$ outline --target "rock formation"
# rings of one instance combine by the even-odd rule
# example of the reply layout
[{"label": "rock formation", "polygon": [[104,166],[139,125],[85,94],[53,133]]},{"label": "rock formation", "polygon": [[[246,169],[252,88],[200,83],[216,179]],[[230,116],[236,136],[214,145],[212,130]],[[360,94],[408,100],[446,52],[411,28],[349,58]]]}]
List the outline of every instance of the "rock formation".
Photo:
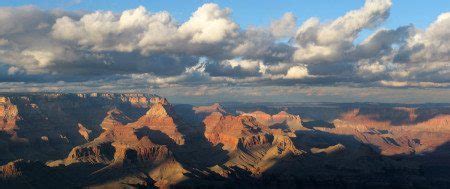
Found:
[{"label": "rock formation", "polygon": [[[277,132],[258,122],[256,118],[246,115],[233,116],[229,115],[224,116],[220,113],[217,112],[213,113],[204,120],[205,129],[204,136],[214,145],[222,145],[224,150],[229,151],[230,160],[224,164],[228,167],[238,167],[251,172],[254,174],[259,174],[263,171],[268,169],[275,163],[273,159],[281,158],[290,155],[298,156],[302,154],[303,152],[295,147],[289,136],[286,135],[282,132]],[[216,166],[213,170],[222,175],[226,175],[226,171],[222,168]]]},{"label": "rock formation", "polygon": [[[450,147],[450,108],[443,105],[406,106],[369,104],[350,106],[346,104],[339,109],[324,110],[325,105],[317,107],[317,114],[332,112],[322,117],[333,117],[330,122],[297,115],[294,105],[287,108],[281,106],[249,108],[246,104],[244,113],[234,115],[217,103],[209,106],[172,105],[164,98],[148,94],[121,94],[94,93],[90,94],[8,94],[0,98],[0,188],[162,188],[282,188],[287,187],[310,188],[374,187],[423,188],[450,187]],[[225,106],[227,110],[238,110],[240,106]],[[307,111],[314,113],[316,107],[307,107]],[[254,111],[263,109],[271,111]]]},{"label": "rock formation", "polygon": [[[79,129],[78,131],[83,138],[87,141],[91,140],[90,139],[90,135],[92,132],[92,131],[86,128],[81,124],[79,123],[78,125]],[[48,140],[48,136],[47,139],[45,140]]]},{"label": "rock formation", "polygon": [[[82,144],[98,136],[102,132],[102,128],[98,127],[103,120],[106,120],[103,126],[108,127],[108,119],[105,119],[105,114],[109,111],[119,108],[124,111],[135,117],[141,116],[139,112],[150,107],[153,102],[164,101],[156,95],[138,94],[57,94],[59,93],[37,94],[31,93],[29,94],[20,94],[0,95],[0,130],[5,134],[0,136],[0,140],[4,140],[5,148],[9,155],[4,158],[0,158],[0,161],[10,161],[16,159],[23,158],[37,160],[49,160],[57,157],[62,158],[75,146]],[[120,114],[110,113],[110,116],[116,116],[115,120],[118,120],[124,124],[132,121],[127,118],[119,119]]]},{"label": "rock formation", "polygon": [[258,111],[254,111],[256,112],[246,113],[242,114],[254,117],[258,120],[257,121],[269,127],[274,128],[279,128],[288,130],[294,132],[300,130],[308,130],[307,128],[303,127],[302,123],[302,119],[297,115],[293,115],[288,113],[284,111],[280,111],[280,112],[274,115],[271,115],[264,112]]},{"label": "rock formation", "polygon": [[[180,145],[184,144],[184,136],[178,132],[174,119],[170,116],[174,114],[171,109],[171,105],[165,100],[157,100],[144,115],[135,122],[124,124],[124,122],[130,120],[117,109],[108,112],[106,117],[102,123],[104,131],[101,135],[90,142],[76,147],[72,149],[67,158],[50,163],[51,166],[57,166],[63,164],[67,166],[78,163],[101,164],[108,166],[99,171],[95,172],[95,175],[111,174],[107,171],[126,169],[124,170],[138,168],[142,170],[147,170],[147,174],[155,181],[157,186],[163,187],[185,177],[182,173],[186,172],[175,159],[168,146],[174,143]],[[164,136],[172,139],[171,141],[165,140]],[[155,167],[164,170],[155,171]],[[157,140],[159,145],[152,141]]]},{"label": "rock formation", "polygon": [[[343,114],[340,118],[333,121],[335,128],[322,128],[321,130],[323,131],[341,135],[350,135],[354,136],[362,142],[368,144],[378,147],[383,155],[416,154],[425,153],[431,151],[444,144],[450,140],[450,115],[439,115],[423,122],[412,123],[410,124],[392,125],[392,121],[377,120],[380,116],[380,114],[375,114],[363,115],[359,114],[359,110],[355,109]],[[415,121],[416,115],[414,115],[414,111],[410,109],[406,109],[408,113],[407,118],[407,122]],[[404,111],[403,107],[401,110]]]},{"label": "rock formation", "polygon": [[161,138],[157,140],[162,140],[161,137],[168,137],[172,139],[175,144],[182,145],[185,143],[184,135],[179,132],[182,123],[175,114],[173,110],[171,105],[165,100],[161,101],[163,102],[158,102],[153,105],[147,113],[136,121],[137,122],[127,124],[128,127],[138,128],[142,127],[146,127],[153,131],[157,131],[161,132],[160,136],[152,135],[155,137]]},{"label": "rock formation", "polygon": [[205,131],[204,135],[212,144],[216,145],[220,143],[227,149],[232,150],[238,148],[238,145],[249,146],[253,144],[262,144],[270,142],[266,134],[269,132],[267,127],[260,124],[256,121],[256,119],[250,116],[237,116],[227,115],[225,116],[220,113],[214,113],[209,116],[205,118],[204,122],[205,126]]},{"label": "rock formation", "polygon": [[214,112],[223,113],[221,114],[226,114],[226,112],[223,108],[219,103],[215,103],[209,106],[198,106],[193,108],[196,114],[210,114]]},{"label": "rock formation", "polygon": [[17,106],[11,103],[10,99],[6,97],[0,97],[0,130],[10,132],[18,128],[16,124],[16,122],[20,119]]}]

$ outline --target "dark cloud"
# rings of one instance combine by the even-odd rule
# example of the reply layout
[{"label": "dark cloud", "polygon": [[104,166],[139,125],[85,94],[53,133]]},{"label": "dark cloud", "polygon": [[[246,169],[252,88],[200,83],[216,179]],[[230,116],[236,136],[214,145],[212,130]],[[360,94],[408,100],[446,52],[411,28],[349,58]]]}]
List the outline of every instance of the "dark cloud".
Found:
[{"label": "dark cloud", "polygon": [[[218,76],[236,78],[242,78],[256,76],[260,76],[261,74],[259,68],[259,63],[254,61],[248,60],[238,60],[240,61],[233,61],[241,63],[233,65],[226,61],[224,61],[220,63],[213,62],[209,62],[205,67],[205,71],[211,76]],[[249,67],[244,67],[245,65],[246,63]]]}]

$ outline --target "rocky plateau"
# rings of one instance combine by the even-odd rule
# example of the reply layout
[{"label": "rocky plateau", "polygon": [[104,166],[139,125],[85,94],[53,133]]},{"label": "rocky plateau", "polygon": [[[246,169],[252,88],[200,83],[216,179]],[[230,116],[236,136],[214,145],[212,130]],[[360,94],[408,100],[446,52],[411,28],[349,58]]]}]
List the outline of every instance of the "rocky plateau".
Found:
[{"label": "rocky plateau", "polygon": [[225,105],[218,104],[195,106],[184,104],[172,104],[162,97],[150,94],[118,94],[100,93],[80,94],[29,93],[25,94],[0,94],[0,188],[218,188],[382,188],[441,188],[450,187],[450,106],[435,106],[418,105],[412,106],[374,104],[330,104],[318,106],[282,106],[237,104]]}]

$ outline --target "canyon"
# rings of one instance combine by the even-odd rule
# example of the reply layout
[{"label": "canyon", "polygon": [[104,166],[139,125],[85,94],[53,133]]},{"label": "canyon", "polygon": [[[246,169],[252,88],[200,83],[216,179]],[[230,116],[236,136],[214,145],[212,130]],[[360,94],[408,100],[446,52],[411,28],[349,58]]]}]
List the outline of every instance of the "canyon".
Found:
[{"label": "canyon", "polygon": [[14,94],[0,94],[0,188],[206,188],[281,188],[285,187],[312,188],[358,188],[362,187],[431,188],[450,187],[450,105],[417,105],[358,103],[352,104],[248,104],[230,103],[195,106],[187,104],[171,104],[166,98],[151,94],[88,93],[84,94],[34,93]]}]

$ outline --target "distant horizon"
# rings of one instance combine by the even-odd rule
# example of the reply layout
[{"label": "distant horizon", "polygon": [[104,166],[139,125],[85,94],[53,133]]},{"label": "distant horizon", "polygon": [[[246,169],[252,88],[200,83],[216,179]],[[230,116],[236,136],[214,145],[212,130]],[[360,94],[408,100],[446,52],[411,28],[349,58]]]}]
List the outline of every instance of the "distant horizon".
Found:
[{"label": "distant horizon", "polygon": [[241,104],[257,104],[266,105],[281,104],[285,105],[306,104],[369,104],[402,105],[414,106],[415,105],[428,105],[432,104],[441,105],[450,105],[450,102],[410,102],[412,103],[406,102],[393,102],[371,101],[272,101],[268,100],[266,101],[232,100],[221,100],[219,99],[215,101],[210,99],[203,101],[199,100],[199,97],[196,98],[188,97],[182,99],[170,97],[163,96],[159,94],[155,93],[137,92],[47,92],[41,91],[39,92],[0,92],[0,96],[15,95],[28,95],[57,94],[69,94],[73,95],[80,94],[140,94],[155,95],[163,98],[167,98],[171,104],[179,104],[202,105],[210,105],[215,103],[224,104],[234,104],[232,103]]}]

